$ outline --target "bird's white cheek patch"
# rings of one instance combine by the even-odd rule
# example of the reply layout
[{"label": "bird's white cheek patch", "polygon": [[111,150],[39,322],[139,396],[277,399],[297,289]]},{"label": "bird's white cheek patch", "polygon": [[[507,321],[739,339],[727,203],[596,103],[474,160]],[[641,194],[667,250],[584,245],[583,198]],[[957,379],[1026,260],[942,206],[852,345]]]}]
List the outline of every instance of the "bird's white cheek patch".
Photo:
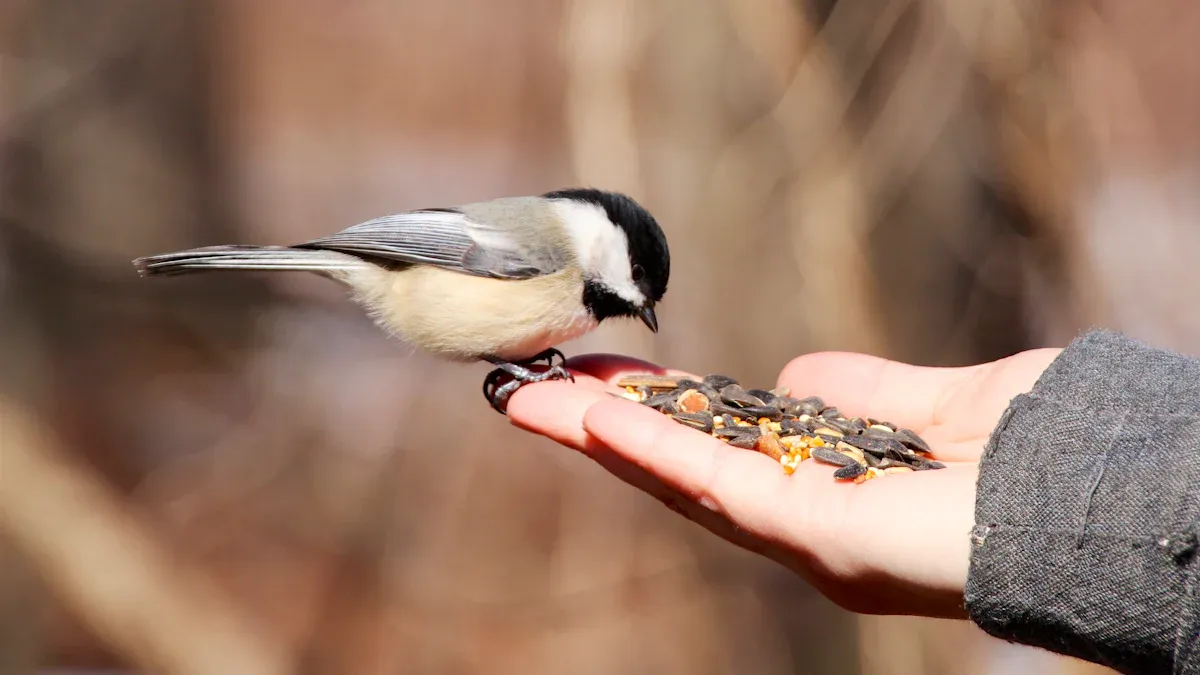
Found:
[{"label": "bird's white cheek patch", "polygon": [[624,231],[609,220],[603,208],[597,205],[561,200],[553,203],[572,238],[582,266],[588,276],[596,280],[625,300],[635,304],[642,304],[646,299],[632,279],[628,242]]}]

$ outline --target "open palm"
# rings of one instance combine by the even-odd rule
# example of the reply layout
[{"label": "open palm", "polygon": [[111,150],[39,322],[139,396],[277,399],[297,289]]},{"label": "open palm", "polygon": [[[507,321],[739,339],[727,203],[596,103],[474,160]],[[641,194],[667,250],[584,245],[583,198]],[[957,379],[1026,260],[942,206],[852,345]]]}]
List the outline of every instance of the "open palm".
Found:
[{"label": "open palm", "polygon": [[729,446],[646,407],[610,396],[615,380],[630,373],[675,373],[641,361],[608,355],[579,356],[566,364],[576,375],[576,383],[553,381],[524,386],[512,397],[507,411],[514,424],[583,452],[618,477],[656,497],[676,511],[734,543],[774,559],[801,575],[832,600],[850,611],[962,618],[979,455],[1012,397],[1029,390],[1060,349],[1027,351],[995,362],[960,368],[918,367],[858,354],[827,352],[798,357],[784,368],[778,382],[800,396],[818,395],[848,415],[882,419],[911,429],[925,438],[947,469],[886,476],[857,485],[833,480],[834,467],[807,460],[789,477],[767,456]]}]

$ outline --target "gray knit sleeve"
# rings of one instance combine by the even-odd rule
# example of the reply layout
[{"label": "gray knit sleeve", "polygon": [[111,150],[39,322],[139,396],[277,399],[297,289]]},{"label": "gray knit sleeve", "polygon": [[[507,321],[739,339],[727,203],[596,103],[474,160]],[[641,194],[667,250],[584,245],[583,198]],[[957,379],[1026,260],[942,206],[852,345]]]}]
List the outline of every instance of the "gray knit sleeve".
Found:
[{"label": "gray knit sleeve", "polygon": [[1016,397],[999,422],[985,450],[981,464],[965,604],[971,619],[992,636],[1089,660],[1129,673],[1200,673],[1195,556],[1200,508],[1200,360],[1148,347],[1110,332],[1096,331],[1076,339],[1048,368],[1031,392]]}]

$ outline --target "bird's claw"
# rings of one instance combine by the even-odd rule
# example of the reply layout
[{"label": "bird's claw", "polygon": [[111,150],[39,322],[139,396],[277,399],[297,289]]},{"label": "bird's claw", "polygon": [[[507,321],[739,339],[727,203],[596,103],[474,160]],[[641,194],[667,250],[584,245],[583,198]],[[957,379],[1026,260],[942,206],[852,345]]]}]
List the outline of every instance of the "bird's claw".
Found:
[{"label": "bird's claw", "polygon": [[[557,349],[549,349],[529,359],[516,363],[492,360],[497,367],[486,376],[483,385],[483,392],[488,402],[494,410],[505,415],[508,401],[512,394],[523,385],[558,379],[574,382],[574,377],[565,367],[565,356]],[[546,361],[549,366],[547,370],[540,372],[533,371],[527,367],[540,361]],[[511,376],[511,380],[501,385],[499,381],[506,375]],[[558,365],[553,364],[555,355],[563,362]]]}]

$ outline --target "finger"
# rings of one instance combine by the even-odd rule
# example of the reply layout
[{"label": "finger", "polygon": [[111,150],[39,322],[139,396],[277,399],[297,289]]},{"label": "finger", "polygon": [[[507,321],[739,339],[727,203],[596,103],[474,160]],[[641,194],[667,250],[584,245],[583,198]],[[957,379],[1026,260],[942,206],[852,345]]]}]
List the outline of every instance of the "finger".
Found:
[{"label": "finger", "polygon": [[584,414],[584,429],[605,447],[625,460],[653,474],[669,488],[761,537],[774,539],[780,536],[772,509],[782,498],[788,479],[775,461],[759,453],[731,447],[716,439],[672,421],[660,413],[631,402],[618,399],[605,399],[597,402]]},{"label": "finger", "polygon": [[927,367],[911,365],[863,354],[836,352],[820,352],[800,356],[784,367],[779,379],[780,385],[791,387],[795,396],[818,396],[847,415],[875,418],[919,431],[932,424],[936,409],[947,393],[972,376],[981,366],[957,367]]},{"label": "finger", "polygon": [[568,362],[568,367],[588,374],[600,380],[614,384],[624,376],[639,374],[668,375],[700,379],[696,375],[675,369],[667,369],[653,363],[629,357],[609,354],[590,354],[571,358]]},{"label": "finger", "polygon": [[589,437],[586,454],[600,466],[625,483],[648,494],[672,511],[705,528],[729,542],[755,552],[778,559],[770,541],[754,534],[740,524],[732,521],[723,514],[702,506],[695,500],[669,485],[660,477],[625,458],[594,437]]},{"label": "finger", "polygon": [[508,403],[507,412],[510,422],[519,428],[542,435],[576,450],[584,450],[587,436],[583,426],[584,415],[588,408],[600,401],[612,397],[605,390],[605,383],[585,375],[579,375],[574,383],[556,380],[525,385],[514,393]]},{"label": "finger", "polygon": [[1049,348],[1026,351],[988,364],[959,388],[958,395],[938,412],[939,421],[953,419],[962,420],[961,433],[966,436],[986,437],[1017,394],[1030,391],[1044,371],[1060,353],[1060,349]]}]

